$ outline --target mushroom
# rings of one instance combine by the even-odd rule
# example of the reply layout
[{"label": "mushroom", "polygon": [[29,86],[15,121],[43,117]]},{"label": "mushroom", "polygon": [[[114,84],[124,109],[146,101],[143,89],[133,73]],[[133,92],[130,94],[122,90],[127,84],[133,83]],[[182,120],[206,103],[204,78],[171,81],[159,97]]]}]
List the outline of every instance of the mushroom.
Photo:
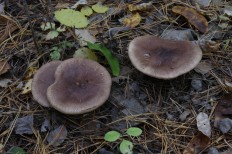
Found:
[{"label": "mushroom", "polygon": [[112,82],[111,77],[107,70],[97,62],[86,59],[72,58],[62,62],[58,67],[55,73],[55,82],[48,88],[47,92],[47,96],[50,103],[52,107],[59,111],[63,113],[70,114],[79,114],[91,111],[97,108],[103,104],[107,100],[109,96]]},{"label": "mushroom", "polygon": [[47,89],[50,85],[54,83],[55,79],[54,75],[57,68],[61,63],[61,61],[52,61],[42,66],[36,73],[33,78],[31,88],[32,90],[32,94],[35,100],[40,104],[45,107],[49,107],[50,105],[48,104],[50,104],[47,98]]},{"label": "mushroom", "polygon": [[169,79],[174,78],[183,74],[193,69],[200,61],[202,57],[202,51],[200,47],[196,43],[188,41],[165,40],[154,36],[141,36],[136,38],[129,44],[129,48],[128,52],[130,60],[135,67],[137,69],[145,74],[149,76],[158,78],[163,79]]}]

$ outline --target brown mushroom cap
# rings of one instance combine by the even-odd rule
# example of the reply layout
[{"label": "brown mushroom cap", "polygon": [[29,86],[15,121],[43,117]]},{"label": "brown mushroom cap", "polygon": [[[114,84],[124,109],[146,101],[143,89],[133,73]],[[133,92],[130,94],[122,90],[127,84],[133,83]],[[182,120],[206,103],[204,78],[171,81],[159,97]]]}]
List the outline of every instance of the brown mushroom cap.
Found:
[{"label": "brown mushroom cap", "polygon": [[136,38],[129,44],[129,48],[128,53],[131,61],[135,68],[147,75],[158,78],[163,79],[169,79],[174,78],[187,72],[193,69],[200,61],[202,57],[202,52],[199,46],[189,41],[182,41],[166,40],[158,38],[154,36],[141,36]]},{"label": "brown mushroom cap", "polygon": [[97,108],[103,104],[107,100],[109,96],[112,82],[111,77],[107,70],[97,62],[91,60],[85,59],[73,58],[66,60],[59,65],[55,73],[55,83],[48,88],[47,95],[48,98],[52,107],[59,111],[63,113],[70,114],[79,114],[91,111]]},{"label": "brown mushroom cap", "polygon": [[46,93],[47,93],[47,88],[52,84],[55,82],[55,77],[54,75],[57,68],[61,63],[61,61],[53,61],[44,65],[38,70],[34,76],[32,81],[32,85],[31,90],[32,88],[32,94],[35,100],[40,104],[45,107],[49,107],[50,105],[49,101],[48,101]]}]

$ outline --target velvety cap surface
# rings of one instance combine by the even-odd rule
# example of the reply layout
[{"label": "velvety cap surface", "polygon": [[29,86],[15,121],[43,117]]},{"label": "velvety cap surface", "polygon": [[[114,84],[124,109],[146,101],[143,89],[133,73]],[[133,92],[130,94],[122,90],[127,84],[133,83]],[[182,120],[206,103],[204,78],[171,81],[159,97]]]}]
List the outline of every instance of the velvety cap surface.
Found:
[{"label": "velvety cap surface", "polygon": [[200,61],[202,57],[202,52],[199,46],[189,41],[182,41],[166,40],[153,36],[141,36],[136,38],[129,44],[129,48],[128,53],[131,61],[135,68],[147,75],[158,78],[165,79],[169,79],[174,78],[187,72],[194,68]]},{"label": "velvety cap surface", "polygon": [[51,106],[48,104],[50,104],[47,98],[46,92],[48,87],[55,82],[55,77],[54,75],[57,68],[61,63],[61,61],[52,61],[42,66],[36,73],[33,78],[32,83],[32,93],[33,97],[37,102],[43,106],[47,107]]},{"label": "velvety cap surface", "polygon": [[107,100],[109,96],[112,82],[111,77],[107,70],[97,62],[91,60],[85,59],[72,58],[64,61],[57,69],[55,75],[55,83],[48,88],[47,95],[51,105],[53,107],[57,110],[63,113],[70,114],[79,114],[91,111],[97,108],[103,104]]}]

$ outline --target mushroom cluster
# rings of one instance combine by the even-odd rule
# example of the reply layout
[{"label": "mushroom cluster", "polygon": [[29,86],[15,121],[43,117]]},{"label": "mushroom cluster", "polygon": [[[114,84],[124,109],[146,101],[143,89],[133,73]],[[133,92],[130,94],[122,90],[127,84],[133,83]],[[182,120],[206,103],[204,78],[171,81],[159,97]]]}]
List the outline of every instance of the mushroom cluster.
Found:
[{"label": "mushroom cluster", "polygon": [[200,61],[202,57],[202,51],[200,47],[196,43],[188,41],[166,40],[153,36],[146,35],[148,36],[142,36],[138,37],[131,41],[129,45],[129,49],[128,51],[129,57],[134,67],[143,73],[152,77],[163,79],[171,79],[179,76],[193,69]]},{"label": "mushroom cluster", "polygon": [[41,67],[34,76],[32,84],[32,94],[34,98],[37,102],[43,106],[48,107],[52,107],[59,111],[63,113],[70,114],[80,114],[88,112],[93,110],[97,108],[103,104],[107,100],[109,96],[112,82],[111,77],[107,70],[97,62],[91,60],[85,59],[72,58],[62,62],[60,61],[54,61],[46,64]]}]

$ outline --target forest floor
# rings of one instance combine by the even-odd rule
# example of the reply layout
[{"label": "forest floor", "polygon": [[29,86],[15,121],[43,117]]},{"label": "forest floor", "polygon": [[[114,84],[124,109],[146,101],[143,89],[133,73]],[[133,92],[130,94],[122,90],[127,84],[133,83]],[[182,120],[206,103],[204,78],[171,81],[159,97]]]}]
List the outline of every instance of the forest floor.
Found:
[{"label": "forest floor", "polygon": [[[84,29],[98,42],[108,48],[119,61],[121,71],[119,76],[112,76],[113,83],[110,96],[105,104],[93,111],[78,115],[67,115],[50,108],[43,107],[34,100],[30,90],[30,82],[37,69],[54,59],[50,54],[65,41],[72,44],[70,48],[61,48],[60,53],[60,60],[72,58],[76,50],[83,47],[73,28],[68,27],[53,39],[46,39],[47,31],[40,29],[43,23],[54,23],[57,27],[61,24],[55,19],[54,14],[58,9],[74,6],[78,0],[39,0],[35,1],[27,0],[7,0],[0,5],[0,152],[16,153],[11,148],[19,147],[18,151],[22,150],[27,153],[44,154],[50,153],[111,154],[120,153],[119,147],[123,138],[130,141],[134,144],[133,153],[137,154],[200,153],[209,153],[214,154],[218,152],[231,153],[232,145],[232,131],[224,132],[215,126],[215,110],[221,113],[221,118],[231,118],[232,113],[223,113],[224,111],[218,111],[218,104],[225,102],[224,109],[232,110],[232,25],[232,2],[224,0],[206,0],[205,3],[210,2],[208,6],[202,6],[194,0],[155,0],[150,3],[146,0],[101,0],[102,4],[110,9],[105,13],[94,13],[88,17],[89,23]],[[134,68],[130,61],[127,51],[129,43],[135,38],[142,35],[165,36],[164,32],[172,34],[170,38],[180,37],[191,40],[209,40],[214,41],[221,46],[214,52],[204,52],[203,57],[198,67],[185,74],[173,79],[167,80],[158,79],[145,75]],[[202,32],[196,27],[191,19],[186,18],[171,9],[176,6],[183,6],[187,11],[191,8],[202,14],[198,18],[200,24],[207,24],[208,31]],[[211,125],[211,136],[199,138],[200,131],[198,127],[196,118],[200,112],[207,114]],[[111,143],[104,140],[104,134],[113,130],[120,132],[123,137]],[[135,25],[123,22],[122,19],[138,12],[142,20]],[[131,127],[141,128],[142,134],[138,137],[132,137],[125,134],[126,130]],[[97,52],[98,62],[111,72],[110,68],[104,56]],[[77,6],[75,10],[80,10],[84,6],[91,6],[97,3],[97,0],[87,0],[87,4]],[[138,7],[136,12],[128,10],[129,3]],[[208,23],[201,23],[200,18],[205,18]],[[140,9],[139,4],[143,4]]]}]

